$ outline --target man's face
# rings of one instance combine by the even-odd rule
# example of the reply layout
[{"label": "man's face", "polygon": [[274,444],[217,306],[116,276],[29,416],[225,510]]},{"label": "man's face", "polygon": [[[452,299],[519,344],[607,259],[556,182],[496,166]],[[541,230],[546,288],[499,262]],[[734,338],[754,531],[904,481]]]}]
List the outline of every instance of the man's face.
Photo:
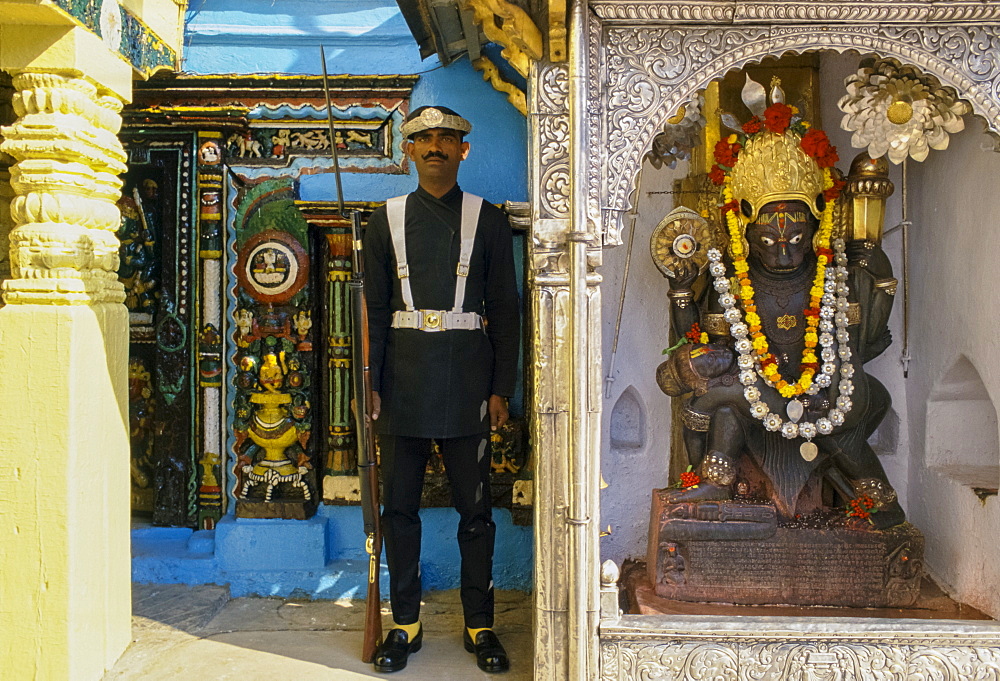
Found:
[{"label": "man's face", "polygon": [[762,207],[755,222],[748,225],[747,234],[751,254],[769,271],[779,272],[795,270],[801,266],[812,247],[812,240],[815,229],[815,221],[805,203],[798,201],[771,202]]},{"label": "man's face", "polygon": [[412,162],[416,165],[418,175],[421,179],[456,180],[460,162],[467,157],[470,143],[462,141],[460,132],[446,128],[434,128],[414,134],[406,144],[405,151]]}]

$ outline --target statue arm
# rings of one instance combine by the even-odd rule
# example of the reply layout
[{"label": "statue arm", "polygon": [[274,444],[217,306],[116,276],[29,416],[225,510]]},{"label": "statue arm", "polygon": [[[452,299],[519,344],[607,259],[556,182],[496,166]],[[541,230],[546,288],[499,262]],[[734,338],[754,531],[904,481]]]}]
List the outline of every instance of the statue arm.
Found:
[{"label": "statue arm", "polygon": [[700,322],[700,313],[696,302],[693,298],[681,307],[676,299],[672,299],[670,311],[672,327],[678,339],[683,338],[686,333],[690,331],[693,324]]},{"label": "statue arm", "polygon": [[876,281],[880,281],[893,278],[893,272],[891,263],[881,246],[873,241],[864,239],[850,241],[846,247],[849,266],[862,268],[868,272]]},{"label": "statue arm", "polygon": [[682,262],[678,266],[674,276],[668,278],[670,289],[667,294],[670,301],[670,312],[672,326],[677,338],[683,338],[686,333],[691,330],[693,324],[700,321],[700,314],[694,292],[692,288],[699,275],[698,269],[688,262]]},{"label": "statue arm", "polygon": [[852,268],[850,283],[854,299],[861,305],[862,321],[861,329],[862,337],[858,340],[862,363],[866,363],[883,353],[891,343],[891,334],[888,328],[888,323],[895,297],[885,288],[879,286],[879,281],[868,270],[861,268]]}]

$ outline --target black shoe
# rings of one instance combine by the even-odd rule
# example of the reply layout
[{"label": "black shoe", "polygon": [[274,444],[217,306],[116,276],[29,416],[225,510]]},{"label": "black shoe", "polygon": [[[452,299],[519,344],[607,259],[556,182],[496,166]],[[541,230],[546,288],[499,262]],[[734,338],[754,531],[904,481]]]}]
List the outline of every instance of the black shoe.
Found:
[{"label": "black shoe", "polygon": [[377,650],[373,662],[375,671],[388,673],[405,669],[409,654],[419,651],[422,644],[422,627],[412,641],[408,641],[408,637],[405,631],[395,627],[389,631],[384,640]]},{"label": "black shoe", "polygon": [[509,662],[506,651],[496,635],[492,630],[488,629],[478,632],[474,643],[466,628],[464,632],[464,646],[467,651],[475,653],[478,667],[485,672],[491,673],[506,672],[509,668]]}]

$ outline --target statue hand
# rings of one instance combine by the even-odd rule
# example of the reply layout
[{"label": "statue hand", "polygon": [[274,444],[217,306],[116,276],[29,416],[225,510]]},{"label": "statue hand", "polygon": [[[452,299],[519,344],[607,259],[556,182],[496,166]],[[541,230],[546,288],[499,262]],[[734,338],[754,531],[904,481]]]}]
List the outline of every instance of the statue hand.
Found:
[{"label": "statue hand", "polygon": [[696,344],[694,348],[703,350],[703,354],[699,353],[697,357],[692,357],[690,361],[692,367],[698,375],[707,378],[713,378],[732,371],[736,371],[735,365],[736,353],[724,343],[712,343],[710,344]]},{"label": "statue hand", "polygon": [[676,264],[673,278],[668,276],[669,285],[671,290],[689,290],[699,275],[699,269],[695,263],[689,260],[681,260]]},{"label": "statue hand", "polygon": [[866,269],[872,262],[872,257],[878,246],[873,240],[863,239],[858,239],[847,242],[845,249],[849,264],[856,265]]}]

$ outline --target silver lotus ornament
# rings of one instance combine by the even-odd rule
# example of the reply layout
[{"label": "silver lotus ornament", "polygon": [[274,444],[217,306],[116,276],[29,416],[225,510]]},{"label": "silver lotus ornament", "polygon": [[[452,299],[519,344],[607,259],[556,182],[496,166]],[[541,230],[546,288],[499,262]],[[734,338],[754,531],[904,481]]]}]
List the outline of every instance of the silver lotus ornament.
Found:
[{"label": "silver lotus ornament", "polygon": [[871,159],[886,156],[892,163],[899,164],[908,156],[917,161],[923,161],[931,149],[942,150],[948,147],[950,133],[957,133],[964,129],[963,116],[972,110],[966,102],[959,100],[953,88],[941,85],[935,77],[891,58],[863,60],[857,72],[844,80],[848,93],[837,104],[844,113],[841,128],[854,133],[850,144],[856,148],[867,148]]}]

